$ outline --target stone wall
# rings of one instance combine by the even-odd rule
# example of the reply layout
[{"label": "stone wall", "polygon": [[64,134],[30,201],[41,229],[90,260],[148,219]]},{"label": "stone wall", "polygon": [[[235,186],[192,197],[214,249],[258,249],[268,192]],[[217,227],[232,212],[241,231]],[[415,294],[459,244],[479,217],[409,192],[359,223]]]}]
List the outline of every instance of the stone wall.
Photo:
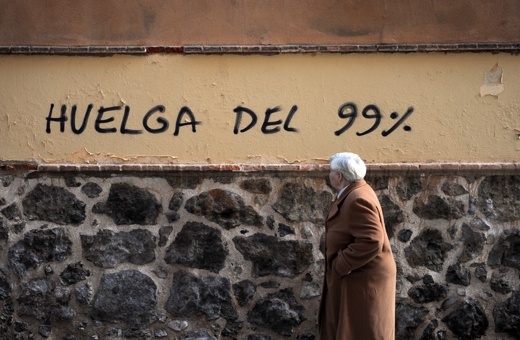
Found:
[{"label": "stone wall", "polygon": [[[323,272],[323,220],[332,197],[325,168],[320,171],[80,171],[0,171],[0,339],[232,339],[255,340],[278,339],[317,340],[315,327]],[[379,194],[398,269],[396,296],[396,339],[520,339],[520,291],[518,287],[520,264],[520,178],[515,171],[497,173],[475,170],[467,173],[418,171],[368,171],[367,180]]]}]

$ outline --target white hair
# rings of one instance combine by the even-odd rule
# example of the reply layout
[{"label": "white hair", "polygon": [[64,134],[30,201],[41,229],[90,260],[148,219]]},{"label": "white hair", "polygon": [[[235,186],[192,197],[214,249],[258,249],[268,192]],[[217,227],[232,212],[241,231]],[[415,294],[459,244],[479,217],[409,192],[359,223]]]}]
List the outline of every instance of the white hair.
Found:
[{"label": "white hair", "polygon": [[344,176],[346,180],[352,182],[356,182],[365,177],[366,171],[366,166],[362,159],[356,154],[347,152],[341,152],[343,153],[338,153],[330,157],[330,170],[340,173]]}]

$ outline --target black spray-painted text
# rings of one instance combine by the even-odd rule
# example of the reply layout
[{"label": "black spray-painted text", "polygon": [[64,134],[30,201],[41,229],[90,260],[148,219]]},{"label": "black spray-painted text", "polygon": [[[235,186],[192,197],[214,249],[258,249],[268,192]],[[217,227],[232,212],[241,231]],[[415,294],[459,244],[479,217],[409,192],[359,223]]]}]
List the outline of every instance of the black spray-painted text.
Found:
[{"label": "black spray-painted text", "polygon": [[[166,109],[163,105],[157,105],[146,112],[141,119],[132,117],[133,124],[128,123],[132,114],[130,106],[125,105],[121,106],[99,107],[91,120],[91,114],[94,107],[93,103],[88,105],[83,115],[79,118],[77,105],[71,106],[69,118],[67,105],[62,105],[59,113],[54,113],[54,104],[51,104],[49,112],[46,118],[46,133],[50,133],[59,126],[59,131],[64,133],[68,124],[73,134],[81,134],[87,129],[90,121],[95,131],[102,134],[113,133],[136,135],[146,132],[154,134],[165,133],[170,129],[170,121],[165,117]],[[298,106],[294,104],[288,112],[284,114],[281,107],[267,108],[262,116],[249,108],[238,106],[231,111],[235,113],[233,133],[238,134],[245,133],[256,126],[260,116],[263,120],[259,130],[264,134],[271,134],[283,132],[290,133],[298,133],[299,129],[294,126],[292,121],[298,110]],[[203,123],[196,119],[195,115],[189,107],[183,106],[176,114],[173,130],[173,136],[179,136],[182,127],[191,128],[192,134],[197,132],[196,126]],[[352,127],[359,115],[357,104],[348,102],[339,107],[337,114],[341,120],[347,121],[339,130],[333,131],[334,135],[339,136],[343,134]],[[383,116],[379,107],[371,103],[363,108],[361,115],[364,119],[373,120],[372,126],[364,131],[356,132],[357,137],[373,133],[380,126]],[[400,119],[386,129],[382,130],[381,135],[387,137],[402,125],[405,132],[411,131],[411,127],[403,124],[410,116],[414,111],[413,107],[409,107]],[[394,120],[400,117],[398,112],[392,112],[389,117]],[[118,111],[123,113],[119,123],[116,119]],[[243,117],[248,118],[244,123]]]}]

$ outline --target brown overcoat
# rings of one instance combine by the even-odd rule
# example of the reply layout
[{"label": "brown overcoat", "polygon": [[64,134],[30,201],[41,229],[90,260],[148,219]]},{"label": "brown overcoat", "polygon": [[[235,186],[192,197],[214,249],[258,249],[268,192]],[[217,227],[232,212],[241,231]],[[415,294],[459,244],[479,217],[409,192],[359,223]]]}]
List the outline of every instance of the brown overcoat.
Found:
[{"label": "brown overcoat", "polygon": [[375,192],[363,179],[349,185],[338,199],[332,202],[325,223],[325,273],[318,320],[320,340],[394,340],[395,330],[395,303],[396,267],[386,231],[381,207]]}]

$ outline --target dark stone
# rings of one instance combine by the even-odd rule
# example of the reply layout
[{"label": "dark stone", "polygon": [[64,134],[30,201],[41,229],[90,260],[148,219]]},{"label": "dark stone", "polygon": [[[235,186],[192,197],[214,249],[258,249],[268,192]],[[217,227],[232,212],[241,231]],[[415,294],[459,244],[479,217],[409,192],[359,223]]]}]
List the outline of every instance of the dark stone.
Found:
[{"label": "dark stone", "polygon": [[156,224],[157,217],[162,210],[162,206],[153,194],[145,190],[127,183],[117,183],[111,185],[109,194],[106,204],[97,203],[93,208],[93,212],[98,213],[103,213],[109,215],[114,221],[115,225],[127,225],[131,224],[146,225],[152,225]]},{"label": "dark stone", "polygon": [[33,190],[27,194],[22,203],[25,216],[30,220],[42,220],[51,222],[62,225],[70,225],[68,224],[78,225],[84,222],[85,218],[85,203],[79,200],[70,192],[60,187],[37,184]]},{"label": "dark stone", "polygon": [[172,223],[178,221],[180,218],[180,214],[179,214],[176,212],[167,212],[165,214],[169,223]]},{"label": "dark stone", "polygon": [[279,223],[278,231],[280,236],[280,237],[284,237],[287,235],[291,234],[295,234],[295,229],[292,227],[288,225],[281,223]]},{"label": "dark stone", "polygon": [[269,215],[266,220],[266,225],[270,228],[268,229],[274,230],[275,224],[275,220],[274,216],[270,215]]},{"label": "dark stone", "polygon": [[490,282],[490,286],[492,290],[501,294],[508,294],[513,291],[513,285],[514,285],[510,278],[509,279],[506,275],[494,274],[491,278]]},{"label": "dark stone", "polygon": [[281,335],[288,336],[292,336],[294,327],[295,327],[305,320],[306,320],[304,307],[298,304],[294,296],[292,289],[288,288],[279,291],[257,301],[253,309],[248,312],[247,316],[248,322],[257,325],[268,328]]},{"label": "dark stone", "polygon": [[447,182],[446,182],[442,185],[441,189],[446,195],[451,196],[458,196],[463,195],[468,193],[468,191],[461,185],[457,183]]},{"label": "dark stone", "polygon": [[120,322],[137,329],[143,329],[155,321],[156,295],[157,288],[153,280],[146,275],[136,270],[127,270],[116,273],[102,275],[99,287],[93,299],[90,313],[90,317],[95,320],[106,322]]},{"label": "dark stone", "polygon": [[8,256],[10,266],[19,277],[23,277],[29,268],[36,268],[44,262],[61,262],[72,254],[71,245],[72,247],[72,241],[69,233],[64,227],[44,230],[32,230],[24,235],[24,238],[9,249]]},{"label": "dark stone", "polygon": [[106,331],[105,335],[113,337],[121,337],[122,335],[122,330],[118,328],[110,328]]},{"label": "dark stone", "polygon": [[406,340],[415,338],[415,332],[418,326],[425,321],[425,317],[428,313],[428,309],[421,307],[415,307],[411,305],[398,302],[396,304],[395,323],[396,327],[395,332],[395,336],[396,340]]},{"label": "dark stone", "polygon": [[192,268],[205,269],[217,273],[224,267],[227,256],[229,252],[221,237],[221,231],[198,222],[187,222],[166,251],[165,260],[167,264],[181,264]]},{"label": "dark stone", "polygon": [[47,338],[48,338],[51,332],[51,328],[50,325],[40,325],[38,328],[38,332],[42,337]]},{"label": "dark stone", "polygon": [[244,280],[237,283],[233,284],[233,289],[234,295],[238,303],[241,307],[245,306],[248,302],[252,300],[256,292],[256,287],[252,281],[248,280]]},{"label": "dark stone", "polygon": [[65,183],[67,187],[77,187],[81,186],[81,183],[77,181],[75,177],[73,176],[64,176]]},{"label": "dark stone", "polygon": [[308,282],[312,282],[313,280],[312,274],[310,273],[306,273],[306,274],[302,280]]},{"label": "dark stone", "polygon": [[442,234],[437,229],[425,229],[420,235],[413,239],[410,245],[405,248],[405,256],[411,267],[423,266],[436,272],[440,272],[444,265],[448,251],[452,249],[451,245],[443,242]]},{"label": "dark stone", "polygon": [[156,329],[154,333],[154,337],[159,338],[161,338],[168,337],[168,333],[166,329],[162,328],[158,329]]},{"label": "dark stone", "polygon": [[7,187],[11,185],[12,184],[14,180],[14,176],[9,175],[5,175],[5,176],[0,177],[0,181],[2,182],[3,187]]},{"label": "dark stone", "polygon": [[95,235],[80,235],[81,242],[83,250],[83,256],[89,261],[93,262],[96,266],[104,268],[112,268],[120,263],[129,262],[135,264],[144,264],[153,262],[155,259],[155,237],[149,230],[139,229],[135,229],[128,232],[124,232],[116,233],[111,230],[105,229],[100,231]]},{"label": "dark stone", "polygon": [[5,198],[1,197],[0,200],[0,206],[2,206],[6,204]]},{"label": "dark stone", "polygon": [[478,206],[478,199],[472,196],[470,196],[469,199],[469,203],[468,214],[473,215],[477,212]]},{"label": "dark stone", "polygon": [[299,340],[314,340],[316,339],[315,335],[309,334],[299,334],[301,335],[297,335],[296,339]]},{"label": "dark stone", "polygon": [[175,317],[192,318],[198,315],[205,314],[207,320],[214,320],[223,317],[228,320],[237,320],[238,314],[232,303],[230,289],[231,287],[229,279],[221,277],[205,277],[199,278],[190,273],[181,272],[177,272],[174,277],[169,297],[165,305],[165,309]]},{"label": "dark stone", "polygon": [[479,218],[474,218],[470,223],[470,225],[471,227],[479,230],[486,231],[490,230],[490,227],[486,222]]},{"label": "dark stone", "polygon": [[255,334],[253,334],[248,336],[247,340],[271,340],[271,337],[267,335]]},{"label": "dark stone", "polygon": [[0,217],[0,241],[7,241],[8,239],[9,233],[9,229],[7,225],[4,220]]},{"label": "dark stone", "polygon": [[168,274],[168,273],[167,269],[166,269],[161,266],[159,266],[153,270],[152,271],[157,277],[163,279],[167,278]]},{"label": "dark stone", "polygon": [[44,269],[45,276],[46,275],[48,276],[54,274],[54,270],[53,270],[52,266],[48,265],[46,265]]},{"label": "dark stone", "polygon": [[194,189],[202,183],[202,176],[198,175],[199,174],[192,176],[181,174],[178,176],[169,176],[165,177],[165,178],[171,187],[175,188],[188,189]]},{"label": "dark stone", "polygon": [[520,252],[517,250],[520,249],[520,232],[518,229],[514,229],[509,233],[502,235],[497,243],[492,249],[489,253],[487,263],[490,267],[494,268],[498,267],[502,265],[511,268],[520,269]]},{"label": "dark stone", "polygon": [[245,259],[253,262],[252,273],[254,277],[273,275],[285,277],[294,277],[306,270],[313,261],[312,247],[311,243],[290,240],[286,241],[280,240],[276,237],[258,233],[248,237],[238,236],[234,237],[233,241],[237,250],[243,255]]},{"label": "dark stone", "polygon": [[461,306],[445,317],[442,320],[458,339],[466,340],[470,340],[484,336],[489,325],[488,321],[483,309],[479,303],[479,302],[471,298],[469,298],[461,304]]},{"label": "dark stone", "polygon": [[14,324],[14,330],[17,332],[23,332],[27,330],[29,325],[28,324],[27,322],[22,322],[16,321]]},{"label": "dark stone", "polygon": [[465,271],[463,274],[459,263],[455,263],[457,264],[450,265],[447,270],[446,277],[446,282],[453,283],[459,285],[465,286],[469,286],[471,281],[471,276],[469,271]]},{"label": "dark stone", "polygon": [[316,283],[312,283],[310,284],[306,284],[302,286],[300,293],[300,299],[307,300],[312,299],[319,296],[322,290],[320,285]]},{"label": "dark stone", "polygon": [[178,339],[183,340],[217,340],[217,338],[208,334],[206,330],[200,330],[190,332],[185,335],[182,336]]},{"label": "dark stone", "polygon": [[495,322],[495,331],[498,333],[506,333],[512,336],[516,339],[520,339],[520,291],[514,291],[510,298],[496,305],[493,311],[494,318]]},{"label": "dark stone", "polygon": [[269,180],[267,179],[247,179],[249,180],[245,180],[240,183],[240,188],[254,194],[269,194],[272,190],[272,188]]},{"label": "dark stone", "polygon": [[487,278],[487,270],[485,264],[481,263],[477,263],[470,266],[475,267],[475,277],[481,281],[481,282],[485,282]]},{"label": "dark stone", "polygon": [[184,198],[184,194],[181,192],[176,192],[178,193],[174,193],[174,194],[170,200],[168,207],[168,209],[175,211],[175,212],[179,210],[182,205]]},{"label": "dark stone", "polygon": [[245,206],[243,199],[237,194],[229,191],[218,189],[214,189],[188,199],[185,205],[185,209],[189,212],[198,216],[202,216],[228,230],[243,224],[258,226],[262,226],[263,222],[262,217],[250,206]]},{"label": "dark stone", "polygon": [[368,184],[372,187],[374,191],[388,189],[389,176],[372,176],[369,174],[364,178]]},{"label": "dark stone", "polygon": [[412,230],[406,229],[402,229],[404,230],[400,230],[397,237],[399,241],[406,243],[407,242],[410,240],[413,233]]},{"label": "dark stone", "polygon": [[20,211],[16,203],[12,203],[12,204],[8,206],[1,210],[2,213],[7,219],[12,220],[17,220],[21,219],[22,216]]},{"label": "dark stone", "polygon": [[409,274],[405,277],[408,282],[412,283],[412,284],[417,282],[421,280],[421,277],[416,273],[412,274],[414,275],[410,274]]},{"label": "dark stone", "polygon": [[108,208],[107,210],[106,204],[101,202],[98,202],[92,206],[92,212],[95,214],[110,214],[110,210]]},{"label": "dark stone", "polygon": [[83,268],[83,264],[80,262],[75,262],[77,263],[68,264],[64,271],[60,275],[60,281],[62,285],[66,286],[74,284],[83,280],[90,276],[90,271]]},{"label": "dark stone", "polygon": [[7,321],[7,322],[10,326],[12,323],[12,317],[15,311],[13,299],[9,298],[4,301],[3,310],[3,316],[7,316],[7,318],[4,318],[0,317],[1,320],[3,321]]},{"label": "dark stone", "polygon": [[460,261],[464,263],[469,261],[481,255],[484,248],[485,243],[486,239],[483,233],[476,232],[471,229],[471,227],[464,223],[462,226],[462,235],[461,240],[463,244],[463,251],[460,257]]},{"label": "dark stone", "polygon": [[437,334],[439,340],[444,340],[448,339],[446,337],[446,331],[438,331]]},{"label": "dark stone", "polygon": [[264,288],[272,289],[273,288],[279,288],[281,283],[274,281],[270,280],[272,281],[267,281],[260,283],[260,286]]},{"label": "dark stone", "polygon": [[457,298],[453,297],[450,297],[443,302],[441,306],[441,309],[445,311],[450,307],[456,303],[458,301]]},{"label": "dark stone", "polygon": [[173,227],[171,226],[164,226],[159,229],[159,239],[158,246],[161,247],[165,246],[167,244],[169,236],[170,236],[173,231]]},{"label": "dark stone", "polygon": [[9,298],[13,289],[13,285],[11,280],[8,276],[2,275],[0,275],[0,298],[3,300]]},{"label": "dark stone", "polygon": [[416,198],[414,202],[413,211],[418,217],[430,220],[439,219],[451,220],[461,218],[464,214],[464,205],[462,202],[452,199],[447,199],[434,195],[430,195],[426,203],[418,198]]},{"label": "dark stone", "polygon": [[86,284],[80,287],[75,288],[74,291],[77,300],[80,304],[84,305],[88,305],[92,296],[92,289],[90,284],[86,282]]},{"label": "dark stone", "polygon": [[151,339],[152,337],[152,331],[148,329],[136,329],[132,328],[130,329],[126,329],[123,333],[123,337],[126,339],[136,338],[137,339]]},{"label": "dark stone", "polygon": [[447,230],[449,235],[452,240],[454,240],[458,231],[458,227],[455,225],[450,226]]},{"label": "dark stone", "polygon": [[323,223],[330,204],[332,199],[332,194],[326,191],[322,191],[319,195],[313,188],[297,183],[285,183],[281,189],[277,202],[272,205],[273,209],[284,217],[287,221],[294,222],[301,222],[306,221],[316,223]]},{"label": "dark stone", "polygon": [[404,201],[410,200],[413,196],[422,191],[422,182],[421,178],[417,177],[411,177],[403,180],[396,185],[396,192],[400,199]]},{"label": "dark stone", "polygon": [[88,182],[81,188],[81,192],[85,194],[87,197],[92,198],[98,198],[103,189],[97,184],[92,182]]},{"label": "dark stone", "polygon": [[395,203],[392,200],[389,195],[384,195],[379,198],[381,206],[383,210],[384,219],[386,231],[389,238],[391,238],[394,236],[396,227],[401,223],[404,222],[404,214],[401,208]]},{"label": "dark stone", "polygon": [[501,223],[506,222],[516,221],[520,219],[520,206],[517,201],[520,201],[520,176],[489,176],[484,179],[479,186],[478,195],[479,208],[488,220]]},{"label": "dark stone", "polygon": [[235,178],[233,174],[231,173],[219,173],[217,174],[208,174],[208,176],[207,178],[212,180],[216,183],[226,184],[230,184],[234,182],[235,180]]},{"label": "dark stone", "polygon": [[426,284],[434,283],[434,280],[432,276],[428,274],[426,276],[425,274],[423,278],[422,279],[423,283]]},{"label": "dark stone", "polygon": [[424,303],[436,301],[439,301],[446,298],[450,289],[448,285],[446,284],[433,283],[429,283],[422,286],[410,288],[408,291],[408,296],[410,296],[415,302],[420,303]]},{"label": "dark stone", "polygon": [[224,337],[228,337],[233,339],[237,339],[237,335],[239,331],[243,328],[243,320],[236,321],[228,320],[227,319],[226,324],[226,325],[222,331],[221,335]]},{"label": "dark stone", "polygon": [[71,295],[62,289],[56,287],[56,282],[45,279],[33,279],[22,283],[21,293],[17,299],[18,303],[18,309],[17,313],[19,317],[28,316],[34,317],[38,320],[44,320],[47,322],[51,320],[64,321],[72,320],[76,315],[74,310],[67,305]]},{"label": "dark stone", "polygon": [[23,221],[19,223],[12,224],[11,228],[12,230],[15,234],[19,234],[23,232],[25,228],[26,224],[25,221]]},{"label": "dark stone", "polygon": [[434,330],[438,327],[438,321],[436,320],[434,320],[430,322],[424,330],[419,340],[435,340]]}]

